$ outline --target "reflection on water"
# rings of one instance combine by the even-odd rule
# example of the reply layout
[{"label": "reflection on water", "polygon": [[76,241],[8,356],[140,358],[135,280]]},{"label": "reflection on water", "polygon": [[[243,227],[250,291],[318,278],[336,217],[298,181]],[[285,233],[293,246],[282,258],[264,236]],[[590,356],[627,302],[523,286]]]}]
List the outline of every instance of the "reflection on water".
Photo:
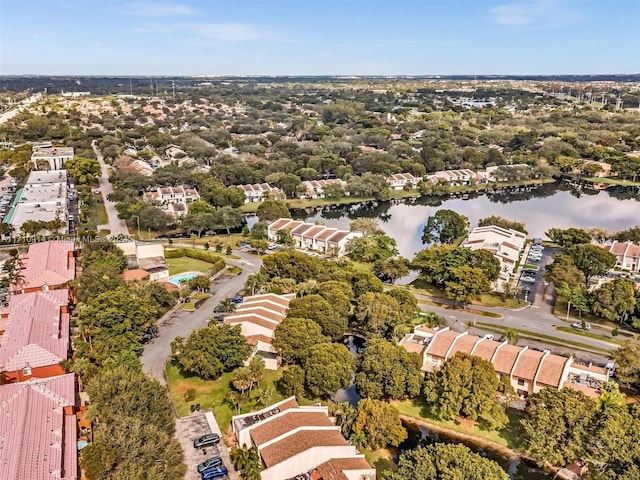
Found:
[{"label": "reflection on water", "polygon": [[[355,372],[352,377],[351,384],[345,389],[340,390],[331,398],[336,402],[348,402],[355,406],[359,402],[361,398],[356,389],[355,380]],[[349,349],[354,359],[355,357],[364,350],[365,340],[361,338],[350,335],[350,336],[344,338],[343,342]]]},{"label": "reflection on water", "polygon": [[292,211],[294,218],[305,219],[310,222],[320,222],[332,227],[348,228],[350,222],[357,217],[377,218],[382,229],[396,239],[400,253],[409,259],[423,247],[421,236],[428,217],[441,208],[451,209],[469,217],[471,227],[476,226],[479,219],[493,215],[524,222],[530,237],[543,237],[548,228],[599,227],[614,231],[628,228],[640,224],[640,203],[637,189],[614,188],[602,191],[575,190],[563,184],[547,184],[531,190],[523,189],[483,194],[469,194],[464,198],[445,198],[427,197],[412,199],[399,199],[387,201],[369,201],[356,204],[334,206],[316,209],[305,209]]},{"label": "reflection on water", "polygon": [[461,443],[465,445],[475,452],[500,464],[503,469],[507,472],[512,480],[526,480],[537,479],[544,480],[553,478],[553,475],[549,474],[522,460],[518,457],[499,450],[493,449],[488,446],[482,446],[474,442],[470,439],[462,442],[459,438],[450,436],[445,433],[432,431],[426,426],[408,423],[404,425],[407,427],[409,432],[418,430],[421,442],[426,444],[441,443]]}]

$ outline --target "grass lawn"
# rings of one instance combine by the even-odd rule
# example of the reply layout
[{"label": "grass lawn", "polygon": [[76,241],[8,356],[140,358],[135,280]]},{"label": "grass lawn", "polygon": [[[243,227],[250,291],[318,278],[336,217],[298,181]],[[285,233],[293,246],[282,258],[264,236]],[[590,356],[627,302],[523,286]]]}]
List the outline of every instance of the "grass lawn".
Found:
[{"label": "grass lawn", "polygon": [[97,208],[97,221],[98,225],[105,225],[109,222],[106,210],[104,203],[100,202],[97,202],[97,200],[102,198],[101,195],[95,195],[96,204],[95,202],[95,204]]},{"label": "grass lawn", "polygon": [[625,180],[615,177],[583,177],[580,179],[593,183],[597,183],[614,185],[627,186],[640,186],[640,182],[634,182],[629,180]]},{"label": "grass lawn", "polygon": [[182,304],[181,303],[180,309],[187,311],[195,311],[196,307],[194,302],[186,302]]},{"label": "grass lawn", "polygon": [[210,269],[212,264],[198,259],[195,259],[184,256],[185,257],[173,258],[167,258],[166,261],[169,268],[169,274],[172,275],[184,272],[191,271],[205,272]]},{"label": "grass lawn", "polygon": [[[471,302],[472,305],[509,308],[510,309],[515,309],[523,307],[528,304],[518,299],[511,298],[503,299],[501,295],[494,293],[487,293],[482,295],[481,295],[479,300],[475,300]],[[444,290],[420,279],[416,279],[410,284],[416,291],[413,293],[424,294],[434,297],[446,299],[447,298]]]},{"label": "grass lawn", "polygon": [[501,430],[489,430],[474,422],[453,420],[449,421],[436,419],[431,413],[428,406],[420,400],[416,399],[414,400],[407,400],[400,402],[392,402],[398,409],[401,414],[462,433],[486,439],[515,450],[522,449],[522,440],[524,433],[520,421],[524,416],[524,412],[507,407],[506,412],[509,418],[509,422],[507,426]]},{"label": "grass lawn", "polygon": [[564,326],[556,326],[556,329],[563,332],[571,333],[577,335],[596,339],[601,340],[620,345],[622,345],[625,343],[625,339],[614,338],[614,337],[589,331],[580,330],[572,327]]},{"label": "grass lawn", "polygon": [[227,269],[227,274],[236,276],[242,273],[242,269],[236,266],[232,266]]},{"label": "grass lawn", "polygon": [[[226,401],[227,392],[233,389],[231,383],[233,376],[233,372],[224,373],[218,380],[204,380],[196,376],[191,376],[182,372],[174,362],[169,362],[166,368],[166,376],[171,396],[177,412],[180,417],[189,415],[189,405],[200,402],[202,408],[211,408],[223,433],[235,412],[233,406]],[[275,382],[281,377],[282,371],[266,370],[258,388],[254,387],[249,396],[249,400],[241,406],[241,413],[246,413],[252,410],[259,409],[265,406],[259,402],[260,392],[268,386],[275,386]],[[192,388],[196,391],[195,398],[187,402],[184,398],[187,390]],[[271,400],[271,404],[278,402],[284,398],[275,388]]]},{"label": "grass lawn", "polygon": [[385,449],[372,450],[368,449],[361,449],[361,450],[369,464],[376,468],[377,478],[382,478],[382,473],[386,471],[397,471],[397,466],[393,460],[393,455],[389,450]]}]

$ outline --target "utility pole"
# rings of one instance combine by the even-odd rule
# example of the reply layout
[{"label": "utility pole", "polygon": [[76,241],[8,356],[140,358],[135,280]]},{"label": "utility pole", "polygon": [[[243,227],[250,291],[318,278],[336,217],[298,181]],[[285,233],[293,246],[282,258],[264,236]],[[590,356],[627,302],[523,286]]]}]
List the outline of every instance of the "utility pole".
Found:
[{"label": "utility pole", "polygon": [[132,80],[130,77],[130,95],[133,96],[132,84]]},{"label": "utility pole", "polygon": [[174,101],[175,99],[175,82],[176,81],[172,80],[172,94]]}]

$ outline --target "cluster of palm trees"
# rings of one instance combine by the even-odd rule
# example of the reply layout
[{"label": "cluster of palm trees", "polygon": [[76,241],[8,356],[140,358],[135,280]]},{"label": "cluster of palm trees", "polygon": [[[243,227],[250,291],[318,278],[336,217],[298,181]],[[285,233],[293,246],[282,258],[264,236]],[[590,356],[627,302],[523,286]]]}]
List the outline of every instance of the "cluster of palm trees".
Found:
[{"label": "cluster of palm trees", "polygon": [[[265,364],[263,358],[259,356],[254,356],[251,360],[248,366],[244,366],[239,368],[234,372],[233,379],[231,383],[236,390],[230,390],[227,394],[227,401],[233,405],[236,415],[240,413],[241,406],[248,400],[247,392],[250,393],[254,385],[258,385],[264,374],[265,368]],[[267,387],[260,395],[259,401],[265,405],[269,405],[274,393],[273,387]]]},{"label": "cluster of palm trees", "polygon": [[231,457],[234,467],[241,475],[246,480],[260,480],[260,473],[262,469],[262,465],[257,448],[256,447],[246,448],[242,448],[238,447],[233,449],[231,452]]}]

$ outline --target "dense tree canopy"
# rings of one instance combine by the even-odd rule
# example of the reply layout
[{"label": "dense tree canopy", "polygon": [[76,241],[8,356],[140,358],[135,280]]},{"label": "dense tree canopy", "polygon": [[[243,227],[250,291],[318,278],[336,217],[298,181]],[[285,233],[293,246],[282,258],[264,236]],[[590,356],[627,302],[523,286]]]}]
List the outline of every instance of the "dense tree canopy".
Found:
[{"label": "dense tree canopy", "polygon": [[322,334],[322,329],[315,321],[302,318],[297,318],[289,316],[276,327],[273,345],[277,352],[282,358],[284,363],[295,363],[300,361],[306,357],[308,348],[314,345],[327,342],[330,339]]},{"label": "dense tree canopy", "polygon": [[478,221],[478,227],[491,226],[497,226],[503,228],[515,230],[526,234],[528,233],[524,223],[512,220],[509,220],[499,216],[494,215],[490,215],[490,216],[483,218]]},{"label": "dense tree canopy", "polygon": [[546,236],[553,242],[565,248],[580,244],[586,244],[591,242],[591,236],[589,232],[583,229],[573,227],[568,229],[552,228],[546,232]]},{"label": "dense tree canopy", "polygon": [[483,422],[493,427],[502,427],[508,420],[503,407],[498,400],[501,384],[491,363],[478,357],[458,352],[437,371],[428,375],[425,379],[424,390],[425,399],[431,406],[433,412],[442,419],[452,420],[460,416],[466,418]]},{"label": "dense tree canopy", "polygon": [[386,340],[373,338],[367,341],[366,348],[364,352],[358,356],[356,381],[357,391],[361,397],[376,399],[388,398],[393,399],[401,399],[405,397],[414,397],[418,395],[421,389],[422,375],[420,371],[422,360],[417,354],[407,351],[403,348]]},{"label": "dense tree canopy", "polygon": [[458,238],[466,234],[469,227],[469,222],[468,218],[452,210],[442,209],[437,211],[434,215],[429,217],[423,231],[422,239],[423,243],[431,243],[452,244]]},{"label": "dense tree canopy", "polygon": [[566,249],[567,254],[571,257],[576,267],[584,274],[585,280],[585,284],[588,285],[589,279],[595,276],[600,276],[605,274],[616,265],[616,256],[598,245],[590,244],[577,244]]},{"label": "dense tree canopy", "polygon": [[171,344],[172,354],[184,371],[192,373],[206,379],[214,379],[218,377],[225,371],[229,371],[243,363],[249,356],[251,349],[242,335],[239,326],[221,325],[212,322],[209,326],[192,332],[188,338],[177,337]]},{"label": "dense tree canopy", "polygon": [[387,474],[384,478],[388,480],[451,480],[455,479],[474,480],[508,480],[509,476],[497,463],[471,451],[468,447],[458,444],[437,443],[424,447],[419,447],[401,454],[398,464],[398,471]]},{"label": "dense tree canopy", "polygon": [[354,361],[348,348],[344,345],[333,343],[323,343],[312,346],[308,350],[308,354],[303,363],[306,379],[306,388],[314,396],[328,397],[334,394],[339,390],[346,387],[350,384],[354,368]]},{"label": "dense tree canopy", "polygon": [[353,431],[355,435],[359,435],[363,438],[364,445],[374,450],[390,446],[397,446],[406,439],[407,433],[401,422],[398,410],[393,406],[387,402],[366,398],[358,403],[357,415],[353,427]]}]

